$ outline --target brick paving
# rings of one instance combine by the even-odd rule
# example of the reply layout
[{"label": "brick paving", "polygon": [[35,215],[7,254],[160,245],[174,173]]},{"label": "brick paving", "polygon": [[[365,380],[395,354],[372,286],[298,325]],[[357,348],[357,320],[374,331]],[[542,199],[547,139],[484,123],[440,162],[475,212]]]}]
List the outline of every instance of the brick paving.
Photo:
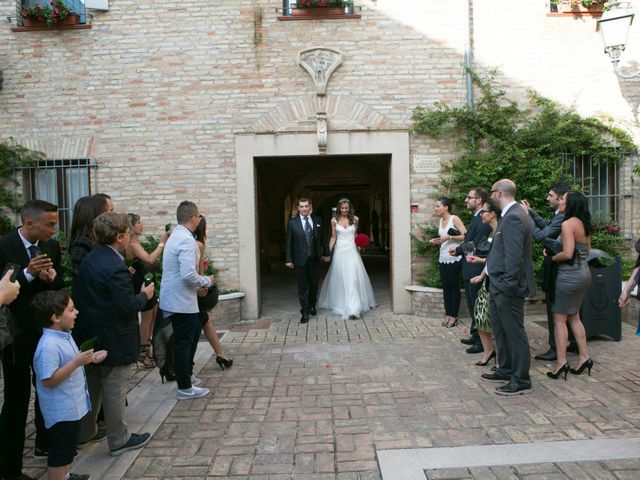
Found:
[{"label": "brick paving", "polygon": [[[480,374],[488,369],[472,365],[479,356],[466,354],[458,339],[468,334],[465,325],[448,330],[439,325],[440,320],[393,314],[386,308],[378,308],[358,320],[346,321],[322,314],[302,326],[294,314],[234,326],[224,339],[225,348],[236,359],[232,369],[222,372],[211,357],[199,374],[213,393],[207,398],[177,403],[122,478],[127,479],[180,479],[279,480],[290,479],[329,480],[382,479],[375,452],[384,449],[403,449],[639,437],[640,343],[633,327],[624,323],[621,343],[599,338],[590,341],[591,354],[596,363],[591,376],[569,376],[567,381],[547,379],[548,365],[532,360],[533,393],[519,398],[494,395],[495,384],[480,381]],[[606,461],[427,470],[424,478],[471,479],[640,479],[640,461],[634,460]],[[526,318],[533,354],[545,351],[546,333],[544,317]],[[35,466],[25,450],[28,473],[41,475],[45,468]],[[138,371],[137,378],[147,376],[147,371]]]}]

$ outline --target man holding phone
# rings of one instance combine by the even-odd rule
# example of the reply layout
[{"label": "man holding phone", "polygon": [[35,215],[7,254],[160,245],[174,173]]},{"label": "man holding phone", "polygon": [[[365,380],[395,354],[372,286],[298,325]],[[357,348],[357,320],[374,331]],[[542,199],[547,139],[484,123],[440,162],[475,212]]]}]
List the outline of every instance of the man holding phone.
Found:
[{"label": "man holding phone", "polygon": [[[7,479],[21,478],[28,479],[22,472],[22,456],[24,447],[26,423],[32,383],[31,370],[33,356],[42,330],[34,323],[29,303],[37,293],[47,290],[58,290],[64,286],[60,266],[61,254],[59,244],[51,238],[56,233],[58,222],[58,207],[48,202],[40,200],[32,200],[25,204],[21,212],[22,226],[6,235],[0,239],[0,268],[4,271],[6,264],[15,264],[17,272],[16,280],[20,285],[20,293],[16,299],[9,307],[18,324],[19,331],[14,339],[14,343],[6,347],[2,352],[2,364],[4,376],[4,401],[0,418],[0,478]],[[48,451],[48,437],[36,395],[35,410],[36,438],[34,456],[46,458]]]}]

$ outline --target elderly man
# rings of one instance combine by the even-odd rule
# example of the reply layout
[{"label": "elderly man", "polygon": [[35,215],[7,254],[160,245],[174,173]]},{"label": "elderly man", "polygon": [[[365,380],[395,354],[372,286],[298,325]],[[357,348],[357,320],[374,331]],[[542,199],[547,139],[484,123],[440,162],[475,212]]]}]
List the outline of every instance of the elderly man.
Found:
[{"label": "elderly man", "polygon": [[481,375],[485,381],[504,382],[502,386],[496,388],[496,393],[502,395],[517,395],[531,392],[529,344],[524,325],[524,298],[535,294],[535,286],[532,259],[532,234],[527,212],[515,201],[516,187],[515,183],[507,178],[496,182],[491,189],[491,198],[495,200],[502,210],[502,215],[493,239],[491,250],[487,259],[486,268],[490,283],[490,312],[493,330],[496,341],[500,367],[493,373]]},{"label": "elderly man", "polygon": [[102,405],[107,425],[107,438],[111,456],[117,456],[127,451],[143,447],[150,438],[150,433],[129,433],[125,418],[126,387],[131,377],[130,366],[136,362],[139,352],[138,313],[153,295],[155,284],[143,285],[140,292],[134,292],[128,268],[124,261],[124,253],[129,243],[131,225],[127,214],[103,213],[94,220],[94,230],[98,246],[83,259],[74,281],[72,297],[79,312],[73,334],[78,345],[94,338],[96,350],[107,349],[108,355],[104,363],[87,365],[85,369],[92,407],[92,411],[82,419],[79,443],[89,443],[97,434],[96,418]]},{"label": "elderly man", "polygon": [[177,225],[166,243],[163,258],[163,274],[160,293],[160,308],[164,317],[170,317],[174,333],[176,379],[178,384],[176,398],[182,400],[203,397],[209,393],[209,389],[197,386],[202,382],[192,375],[192,365],[201,329],[197,296],[199,291],[204,292],[215,282],[214,275],[206,276],[199,275],[197,269],[200,253],[193,235],[202,218],[195,203],[183,200],[177,208]]}]

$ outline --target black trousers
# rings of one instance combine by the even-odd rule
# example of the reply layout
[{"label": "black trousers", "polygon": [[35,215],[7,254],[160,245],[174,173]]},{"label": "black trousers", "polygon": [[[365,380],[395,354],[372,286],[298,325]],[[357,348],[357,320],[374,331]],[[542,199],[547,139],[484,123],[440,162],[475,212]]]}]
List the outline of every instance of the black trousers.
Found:
[{"label": "black trousers", "polygon": [[170,316],[174,333],[175,363],[176,377],[178,389],[186,389],[191,388],[191,377],[193,365],[193,361],[197,347],[198,341],[202,327],[199,317],[199,313],[175,313]]},{"label": "black trousers", "polygon": [[477,328],[476,321],[474,315],[474,308],[477,297],[479,291],[482,286],[482,283],[472,284],[468,278],[464,280],[465,295],[468,307],[472,321],[470,331],[470,335],[476,345],[481,345],[481,343]]},{"label": "black trousers", "polygon": [[462,265],[461,260],[453,263],[439,263],[439,268],[442,286],[445,311],[445,316],[458,317],[461,297],[459,285]]},{"label": "black trousers", "polygon": [[311,306],[315,306],[317,299],[320,274],[320,263],[318,259],[313,259],[309,258],[304,266],[294,266],[294,270],[296,277],[299,301],[301,307],[300,311],[303,317],[308,318]]},{"label": "black trousers", "polygon": [[[2,352],[2,365],[4,381],[4,401],[0,415],[0,478],[11,478],[19,476],[22,472],[22,459],[25,440],[25,431],[32,384],[35,386],[35,374],[32,375],[32,365],[33,357],[40,335],[30,331],[17,334],[14,343],[6,347]],[[35,402],[35,416],[36,438],[35,447],[47,452],[49,448],[48,436],[40,408],[38,398],[36,393]]]}]

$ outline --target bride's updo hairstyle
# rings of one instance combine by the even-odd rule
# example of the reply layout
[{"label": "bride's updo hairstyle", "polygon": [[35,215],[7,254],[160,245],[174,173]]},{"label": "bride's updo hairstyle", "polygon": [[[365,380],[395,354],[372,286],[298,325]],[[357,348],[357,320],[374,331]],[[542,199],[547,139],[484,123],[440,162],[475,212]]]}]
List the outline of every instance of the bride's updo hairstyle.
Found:
[{"label": "bride's updo hairstyle", "polygon": [[349,205],[349,209],[348,214],[349,225],[353,225],[355,223],[354,214],[354,208],[352,204],[349,199],[345,198],[343,198],[338,201],[337,206],[336,213],[335,217],[337,222],[339,220],[341,213],[340,214],[341,207],[344,203]]}]

